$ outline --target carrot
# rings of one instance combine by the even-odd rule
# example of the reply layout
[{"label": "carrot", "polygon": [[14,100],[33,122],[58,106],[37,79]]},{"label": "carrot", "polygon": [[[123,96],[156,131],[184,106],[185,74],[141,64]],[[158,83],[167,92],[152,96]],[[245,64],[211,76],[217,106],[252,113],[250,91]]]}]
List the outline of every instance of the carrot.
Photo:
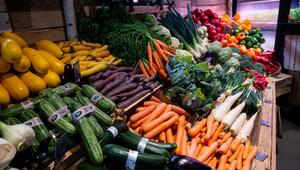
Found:
[{"label": "carrot", "polygon": [[246,142],[245,147],[243,153],[243,159],[246,159],[250,150],[251,143],[249,139],[247,139]]},{"label": "carrot", "polygon": [[214,158],[215,154],[212,154],[211,156],[206,159],[203,163],[208,164],[209,164],[210,161]]},{"label": "carrot", "polygon": [[197,158],[198,154],[199,155],[202,148],[202,146],[200,142],[199,144],[197,144],[196,150],[194,156],[193,154],[193,158]]},{"label": "carrot", "polygon": [[193,138],[191,141],[191,145],[189,150],[188,151],[187,155],[191,157],[194,157],[196,153],[197,146],[197,142],[196,138]]},{"label": "carrot", "polygon": [[157,68],[157,72],[159,69],[163,69],[163,65],[161,60],[159,56],[155,50],[153,53],[154,62],[156,65],[158,69]]},{"label": "carrot", "polygon": [[195,124],[188,132],[189,136],[192,137],[196,136],[206,124],[207,120],[205,117],[204,119],[203,119]]},{"label": "carrot", "polygon": [[221,154],[225,154],[230,148],[231,144],[233,140],[233,139],[231,136],[228,140],[221,145],[219,151]]},{"label": "carrot", "polygon": [[169,119],[175,115],[176,115],[176,113],[171,111],[166,113],[165,113],[161,115],[157,118],[147,123],[142,125],[141,127],[143,132],[146,133],[160,124],[164,122]]},{"label": "carrot", "polygon": [[185,116],[189,117],[190,115],[187,111],[180,107],[173,105],[172,106],[172,111],[173,111],[181,115],[185,115]]},{"label": "carrot", "polygon": [[175,144],[176,142],[177,146],[175,153],[179,154],[182,153],[183,148],[182,147],[182,141],[184,133],[184,126],[185,120],[185,116],[181,115],[179,119],[177,125],[176,139]]},{"label": "carrot", "polygon": [[205,133],[207,129],[206,127],[203,127],[200,132],[201,132]]},{"label": "carrot", "polygon": [[186,156],[188,156],[188,152],[189,152],[191,146],[191,142],[189,141],[187,141],[186,148]]},{"label": "carrot", "polygon": [[189,122],[187,122],[185,126],[186,131],[187,130],[191,129],[192,124]]},{"label": "carrot", "polygon": [[237,139],[238,138],[234,139],[232,143],[231,148],[230,148],[232,152],[235,152],[240,144],[242,140],[241,138]]},{"label": "carrot", "polygon": [[158,67],[154,62],[152,68],[153,72],[158,73],[156,72],[160,69]]},{"label": "carrot", "polygon": [[237,165],[237,161],[235,159],[230,165],[228,169],[229,170],[236,170]]},{"label": "carrot", "polygon": [[187,133],[185,129],[183,131],[183,136],[181,142],[182,151],[181,154],[183,155],[187,155]]},{"label": "carrot", "polygon": [[231,156],[228,160],[230,163],[234,160],[236,160],[238,156],[243,148],[244,145],[242,144],[241,143],[238,147],[238,148]]},{"label": "carrot", "polygon": [[138,134],[140,134],[141,127],[137,127],[137,128],[133,130]]},{"label": "carrot", "polygon": [[226,156],[229,157],[233,154],[231,150],[229,148],[227,152],[226,151]]},{"label": "carrot", "polygon": [[150,68],[152,68],[153,62],[153,56],[151,47],[149,42],[148,41],[147,47],[147,51],[148,61]]},{"label": "carrot", "polygon": [[167,105],[166,103],[162,103],[158,105],[146,120],[143,124],[147,123],[158,117],[163,113],[167,106]]},{"label": "carrot", "polygon": [[212,133],[210,137],[212,138],[213,135],[216,131],[219,125],[219,122],[215,121],[213,125]]},{"label": "carrot", "polygon": [[216,157],[214,157],[212,161],[211,169],[212,167],[212,169],[216,169],[217,163],[218,161]]},{"label": "carrot", "polygon": [[172,130],[172,128],[168,128],[166,131],[166,137],[167,143],[174,143],[174,138]]},{"label": "carrot", "polygon": [[166,143],[166,136],[165,131],[164,131],[160,133],[159,136],[159,141],[164,142],[162,143]]},{"label": "carrot", "polygon": [[218,144],[219,143],[215,142],[213,143],[209,146],[209,148],[197,159],[201,162],[202,162],[207,159],[210,155],[214,154],[217,149],[218,145]]},{"label": "carrot", "polygon": [[258,147],[257,146],[253,146],[246,159],[244,162],[243,167],[242,169],[245,170],[250,170],[251,168],[251,163],[254,158],[255,157],[258,150]]},{"label": "carrot", "polygon": [[198,155],[197,156],[198,159],[208,148],[208,146],[203,146],[200,151]]},{"label": "carrot", "polygon": [[206,140],[209,140],[213,132],[213,130],[214,120],[215,120],[213,115],[211,114],[210,114],[207,119],[207,129],[205,137]]},{"label": "carrot", "polygon": [[219,145],[221,145],[227,141],[231,136],[232,135],[231,132],[227,132],[220,142]]},{"label": "carrot", "polygon": [[224,127],[223,123],[221,123],[218,127],[217,129],[212,136],[212,137],[208,142],[209,145],[217,140],[220,133],[223,129]]},{"label": "carrot", "polygon": [[139,112],[146,109],[146,107],[138,107],[138,109],[137,107],[135,111],[138,112]]},{"label": "carrot", "polygon": [[228,163],[226,163],[225,168],[225,170],[228,170],[230,166],[230,164]]},{"label": "carrot", "polygon": [[144,137],[148,138],[149,139],[153,138],[154,137],[163,131],[165,131],[167,129],[173,124],[177,121],[179,116],[177,115],[174,116],[170,119],[169,120],[164,122],[150,131],[145,134]]},{"label": "carrot", "polygon": [[145,63],[143,63],[146,70],[150,78],[152,75],[154,75],[154,74],[151,69],[150,66],[146,65],[148,64],[144,62]]},{"label": "carrot", "polygon": [[154,96],[151,96],[150,100],[158,103],[161,103],[161,100],[158,98]]},{"label": "carrot", "polygon": [[174,53],[175,53],[175,49],[174,49],[163,42],[159,40],[155,40],[158,44],[164,48],[165,48],[170,51]]},{"label": "carrot", "polygon": [[169,61],[165,54],[164,53],[160,46],[157,42],[158,41],[154,41],[154,46],[158,54],[165,62],[166,63],[170,62]]},{"label": "carrot", "polygon": [[205,134],[207,133],[203,132],[199,134],[201,135],[198,137],[202,137],[201,138],[205,136]]},{"label": "carrot", "polygon": [[237,170],[242,170],[243,156],[244,146],[245,145],[241,144],[242,148],[237,158]]},{"label": "carrot", "polygon": [[131,123],[131,127],[134,128],[136,128],[142,125],[144,122],[150,115],[149,114],[147,115],[136,122],[135,123]]},{"label": "carrot", "polygon": [[132,122],[135,122],[144,117],[152,112],[156,109],[156,105],[152,105],[143,110],[131,116],[130,119]]},{"label": "carrot", "polygon": [[143,104],[144,108],[145,107],[153,105],[158,105],[159,103],[160,102],[150,101],[145,101]]},{"label": "carrot", "polygon": [[218,137],[219,138],[221,139],[225,137],[224,136],[227,134],[223,131],[221,132],[220,133]]},{"label": "carrot", "polygon": [[216,170],[226,170],[227,156],[226,155],[222,155],[220,158],[219,165],[218,164],[218,169]]},{"label": "carrot", "polygon": [[163,69],[159,69],[158,72],[161,77],[165,79],[169,76],[167,74]]},{"label": "carrot", "polygon": [[162,50],[165,55],[168,56],[172,57],[174,55],[172,53],[167,50],[163,50],[165,49]]},{"label": "carrot", "polygon": [[145,77],[149,78],[149,76],[146,70],[146,69],[141,61],[139,61],[138,64],[140,70]]}]

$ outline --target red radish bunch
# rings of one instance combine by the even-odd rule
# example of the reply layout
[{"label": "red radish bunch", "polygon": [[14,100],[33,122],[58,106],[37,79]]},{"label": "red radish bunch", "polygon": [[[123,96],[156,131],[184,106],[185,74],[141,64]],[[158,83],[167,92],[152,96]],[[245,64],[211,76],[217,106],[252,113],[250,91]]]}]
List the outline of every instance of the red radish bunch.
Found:
[{"label": "red radish bunch", "polygon": [[279,68],[275,55],[275,52],[273,51],[272,51],[269,50],[265,51],[261,54],[257,56],[253,59],[255,61],[253,62],[258,62],[264,65],[265,68],[267,72],[271,74],[272,73],[276,72]]},{"label": "red radish bunch", "polygon": [[196,24],[200,24],[207,27],[208,31],[208,39],[212,41],[219,40],[217,41],[221,41],[223,38],[224,40],[224,34],[223,32],[224,24],[222,20],[218,15],[218,14],[214,12],[210,9],[204,10],[195,9],[192,13],[193,19]]}]

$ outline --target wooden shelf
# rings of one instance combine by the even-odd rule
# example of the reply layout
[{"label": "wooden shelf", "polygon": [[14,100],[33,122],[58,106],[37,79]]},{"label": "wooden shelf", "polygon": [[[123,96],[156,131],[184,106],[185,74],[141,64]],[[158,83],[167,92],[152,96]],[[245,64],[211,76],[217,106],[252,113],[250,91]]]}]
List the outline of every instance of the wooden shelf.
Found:
[{"label": "wooden shelf", "polygon": [[133,6],[134,10],[134,11],[130,13],[132,14],[137,14],[152,13],[165,13],[169,11],[168,7],[169,7],[168,5],[164,5],[162,10],[161,8],[160,10],[160,7],[158,6]]}]

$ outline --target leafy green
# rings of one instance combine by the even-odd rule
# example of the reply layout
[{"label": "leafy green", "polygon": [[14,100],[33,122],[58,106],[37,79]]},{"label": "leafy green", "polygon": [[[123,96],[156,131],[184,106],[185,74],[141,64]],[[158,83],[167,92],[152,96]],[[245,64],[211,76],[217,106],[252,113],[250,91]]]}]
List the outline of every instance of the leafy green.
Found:
[{"label": "leafy green", "polygon": [[232,53],[232,52],[231,48],[227,47],[223,48],[218,52],[218,61],[222,63],[224,63],[231,57]]}]

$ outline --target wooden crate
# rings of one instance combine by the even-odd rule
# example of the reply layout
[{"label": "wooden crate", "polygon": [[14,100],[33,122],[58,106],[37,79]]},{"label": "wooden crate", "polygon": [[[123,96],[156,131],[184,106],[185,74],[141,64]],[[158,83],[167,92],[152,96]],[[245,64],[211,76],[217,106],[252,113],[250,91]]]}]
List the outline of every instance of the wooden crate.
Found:
[{"label": "wooden crate", "polygon": [[300,36],[298,35],[286,35],[285,38],[284,58],[283,67],[286,69],[294,71],[300,71]]}]

